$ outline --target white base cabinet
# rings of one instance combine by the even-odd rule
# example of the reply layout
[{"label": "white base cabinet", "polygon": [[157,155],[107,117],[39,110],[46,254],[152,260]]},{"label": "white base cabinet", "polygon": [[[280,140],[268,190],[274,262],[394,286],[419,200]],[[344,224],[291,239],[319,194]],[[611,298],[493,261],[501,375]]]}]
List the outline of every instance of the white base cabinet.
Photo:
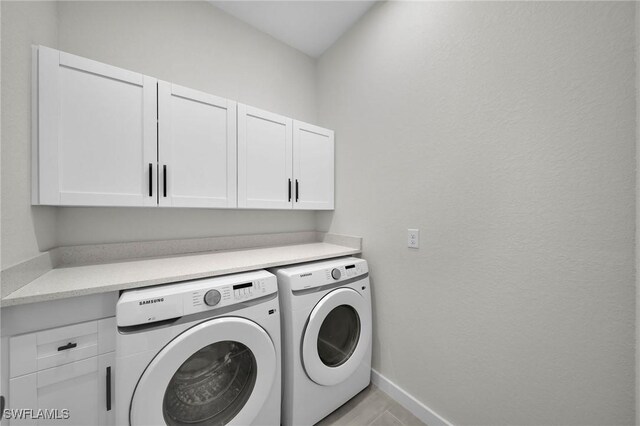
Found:
[{"label": "white base cabinet", "polygon": [[23,412],[22,418],[13,418],[9,420],[11,425],[75,425],[82,426],[115,424],[114,409],[115,393],[115,338],[116,328],[115,317],[89,322],[12,337],[9,341],[9,354],[10,373],[8,401],[7,408],[13,413]]}]

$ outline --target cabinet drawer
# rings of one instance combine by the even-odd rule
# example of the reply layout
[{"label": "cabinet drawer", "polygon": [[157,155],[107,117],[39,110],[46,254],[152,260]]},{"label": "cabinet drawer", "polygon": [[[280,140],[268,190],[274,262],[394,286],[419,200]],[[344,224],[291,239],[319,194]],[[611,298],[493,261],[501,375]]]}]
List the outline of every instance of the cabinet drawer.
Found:
[{"label": "cabinet drawer", "polygon": [[37,369],[40,370],[46,369],[95,356],[98,354],[98,333],[97,320],[44,331],[36,333],[36,337],[37,349],[36,353],[37,359]]},{"label": "cabinet drawer", "polygon": [[96,356],[114,349],[113,340],[115,333],[115,322],[113,317],[98,321],[92,321],[51,329],[10,338],[10,378],[67,364]]}]

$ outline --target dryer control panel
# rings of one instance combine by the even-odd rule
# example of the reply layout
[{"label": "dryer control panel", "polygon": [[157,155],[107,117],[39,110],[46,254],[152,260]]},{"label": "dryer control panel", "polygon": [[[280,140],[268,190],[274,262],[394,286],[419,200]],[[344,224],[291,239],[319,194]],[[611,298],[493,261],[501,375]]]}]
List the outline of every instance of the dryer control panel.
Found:
[{"label": "dryer control panel", "polygon": [[263,297],[277,292],[277,281],[274,275],[266,271],[255,271],[246,273],[182,282],[141,289],[125,291],[120,297],[116,310],[117,323],[119,327],[132,326],[156,322],[229,306]]},{"label": "dryer control panel", "polygon": [[368,273],[368,263],[363,259],[351,257],[347,257],[298,266],[294,266],[275,270],[279,278],[281,275],[286,276],[286,280],[292,291],[298,291],[353,280],[359,277],[365,278]]}]

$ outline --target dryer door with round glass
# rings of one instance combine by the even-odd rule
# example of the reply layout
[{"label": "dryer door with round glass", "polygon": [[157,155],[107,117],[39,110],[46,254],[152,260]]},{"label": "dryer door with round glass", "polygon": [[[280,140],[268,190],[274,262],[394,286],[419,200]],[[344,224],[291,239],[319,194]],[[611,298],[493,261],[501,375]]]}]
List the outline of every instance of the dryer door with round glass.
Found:
[{"label": "dryer door with round glass", "polygon": [[329,293],[319,301],[311,312],[303,337],[302,350],[302,359],[305,370],[310,379],[321,385],[334,385],[347,379],[359,368],[370,344],[371,338],[371,313],[370,306],[362,296],[354,290],[349,288],[340,288]]},{"label": "dryer door with round glass", "polygon": [[277,359],[273,342],[266,331],[253,322],[242,318],[230,317],[210,320],[196,325],[178,336],[160,351],[146,369],[137,386],[131,402],[130,421],[133,426],[165,424],[171,426],[196,425],[246,425],[252,423],[262,408],[276,379]]}]

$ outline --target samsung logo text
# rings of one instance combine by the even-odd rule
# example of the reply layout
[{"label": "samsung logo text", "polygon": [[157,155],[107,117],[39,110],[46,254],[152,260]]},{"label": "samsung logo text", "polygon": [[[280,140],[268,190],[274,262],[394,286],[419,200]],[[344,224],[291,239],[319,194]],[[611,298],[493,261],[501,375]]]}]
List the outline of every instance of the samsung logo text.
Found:
[{"label": "samsung logo text", "polygon": [[164,298],[158,298],[156,299],[152,299],[141,301],[140,300],[139,305],[143,305],[157,303],[164,302]]}]

